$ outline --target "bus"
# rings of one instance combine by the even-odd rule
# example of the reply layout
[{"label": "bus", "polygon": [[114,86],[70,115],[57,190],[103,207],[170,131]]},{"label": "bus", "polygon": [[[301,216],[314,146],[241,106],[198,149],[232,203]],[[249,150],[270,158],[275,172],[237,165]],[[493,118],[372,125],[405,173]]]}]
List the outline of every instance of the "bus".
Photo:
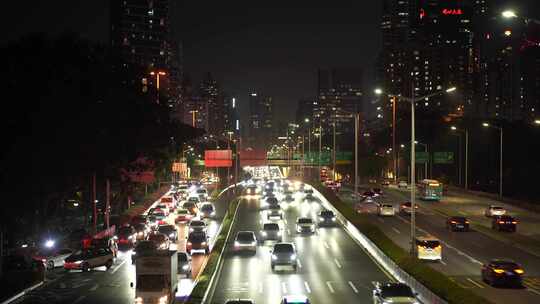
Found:
[{"label": "bus", "polygon": [[436,180],[425,179],[418,183],[418,193],[419,197],[423,200],[427,200],[438,201],[442,198],[443,192],[443,184]]}]

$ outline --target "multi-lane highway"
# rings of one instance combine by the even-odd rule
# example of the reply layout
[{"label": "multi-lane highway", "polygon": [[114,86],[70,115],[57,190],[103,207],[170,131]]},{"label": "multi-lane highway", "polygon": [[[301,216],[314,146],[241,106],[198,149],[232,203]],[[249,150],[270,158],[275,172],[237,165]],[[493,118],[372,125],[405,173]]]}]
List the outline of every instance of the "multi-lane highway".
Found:
[{"label": "multi-lane highway", "polygon": [[[419,207],[416,218],[417,235],[433,235],[442,241],[443,249],[443,260],[439,263],[429,263],[432,267],[448,275],[460,285],[472,290],[496,303],[540,303],[540,257],[522,249],[514,247],[473,229],[469,232],[452,232],[446,229],[446,217],[434,208],[439,202],[425,202],[418,200]],[[494,258],[512,259],[522,265],[525,270],[524,284],[526,288],[493,288],[482,281],[480,271],[482,264]],[[361,210],[372,214],[367,216],[371,218],[372,222],[377,225],[392,239],[403,248],[409,248],[410,240],[410,219],[408,215],[398,214],[392,217],[377,217],[373,206],[365,206]],[[385,188],[385,195],[376,201],[383,203],[391,203],[398,210],[400,202],[408,201],[409,196],[407,192]],[[339,192],[344,201],[352,203],[350,190],[345,189]],[[454,215],[463,215],[456,212]],[[361,193],[368,188],[363,188]]]},{"label": "multi-lane highway", "polygon": [[[108,270],[103,267],[97,268],[87,273],[83,273],[79,271],[66,272],[60,268],[48,273],[44,286],[33,291],[19,299],[14,303],[70,303],[74,304],[85,303],[116,303],[120,304],[133,303],[135,293],[129,284],[135,280],[135,267],[131,262],[131,250],[120,251],[112,267]],[[177,300],[181,300],[191,292],[193,285],[193,280],[198,274],[207,256],[201,254],[192,256],[192,278],[183,278],[179,280]],[[217,217],[213,220],[207,220],[208,232],[212,244],[219,229],[222,218],[226,211],[230,196],[224,195],[215,202]],[[176,249],[180,251],[185,251],[185,237],[187,237],[187,230],[184,224],[177,224],[178,238],[176,244],[171,244],[171,249]],[[169,223],[174,224],[174,212],[166,219]]]},{"label": "multi-lane highway", "polygon": [[[349,236],[341,227],[329,228],[317,228],[313,235],[303,235],[296,233],[295,222],[299,216],[310,216],[315,222],[322,207],[318,201],[308,202],[303,200],[302,196],[296,193],[294,202],[287,204],[284,209],[284,219],[279,221],[283,229],[283,242],[293,242],[296,246],[299,263],[297,271],[271,272],[271,244],[258,246],[256,255],[242,254],[234,254],[232,246],[232,239],[228,242],[223,265],[211,303],[224,303],[227,299],[240,298],[251,298],[257,303],[279,303],[283,295],[302,294],[308,296],[313,303],[366,303],[372,301],[373,281],[387,281],[392,280],[379,267]],[[233,238],[237,231],[254,231],[258,235],[264,221],[266,221],[265,212],[260,210],[261,198],[244,198],[241,202],[232,234]]]}]

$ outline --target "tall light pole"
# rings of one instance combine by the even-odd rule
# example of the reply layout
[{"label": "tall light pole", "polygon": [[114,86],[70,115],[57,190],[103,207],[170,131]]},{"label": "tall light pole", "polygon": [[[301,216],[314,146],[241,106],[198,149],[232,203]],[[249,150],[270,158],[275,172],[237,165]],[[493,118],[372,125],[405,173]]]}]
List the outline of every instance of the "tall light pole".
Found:
[{"label": "tall light pole", "polygon": [[[231,146],[232,136],[234,132],[230,131],[227,132],[229,139],[227,142],[227,149],[230,150],[231,150]],[[230,183],[230,167],[227,167],[227,187]],[[232,154],[232,151],[231,152]]]},{"label": "tall light pole", "polygon": [[336,179],[336,123],[334,120],[333,125],[333,151],[332,149],[333,157],[333,175],[332,180],[335,181]]},{"label": "tall light pole", "polygon": [[160,80],[160,76],[165,76],[166,74],[166,72],[162,71],[156,71],[158,72],[151,71],[149,75],[156,76],[157,101],[158,105],[160,102],[159,98]]},{"label": "tall light pole", "polygon": [[[411,231],[410,250],[411,254],[416,254],[415,238],[416,240],[416,214],[415,210],[416,206],[415,179],[416,172],[415,171],[415,141],[416,143],[415,134],[415,106],[416,102],[432,97],[446,93],[450,93],[456,91],[455,86],[445,90],[441,90],[424,96],[418,97],[414,97],[414,83],[411,83],[411,97],[409,97],[391,95],[388,96],[398,97],[402,100],[410,102],[411,108],[411,140],[410,144],[411,148],[410,156],[411,160],[411,173],[410,171],[411,185],[410,199],[411,201]],[[382,94],[382,89],[375,93]]]},{"label": "tall light pole", "polygon": [[482,125],[487,128],[493,128],[499,130],[500,134],[500,147],[499,172],[499,199],[501,199],[502,201],[503,195],[503,129],[502,127],[494,126],[486,122],[482,124]]},{"label": "tall light pole", "polygon": [[454,131],[461,132],[465,133],[465,189],[468,190],[468,154],[469,150],[468,145],[468,140],[469,136],[468,129],[460,129],[454,126],[451,126],[451,130]]},{"label": "tall light pole", "polygon": [[[310,158],[311,156],[311,122],[309,118],[305,118],[304,121],[304,123],[308,124],[308,131],[307,129],[308,137],[308,154]],[[309,169],[307,170],[308,174],[309,179],[311,176],[311,170]],[[310,163],[308,166],[311,167]],[[305,155],[304,158],[305,160]],[[304,165],[305,167],[305,164]]]},{"label": "tall light pole", "polygon": [[[392,106],[392,143],[393,171],[393,175],[394,183],[397,183],[397,173],[398,161],[396,143],[396,135],[397,113],[397,96],[393,95],[388,95],[390,98]],[[381,95],[383,94],[383,90],[379,88],[375,88],[374,93],[377,95]]]},{"label": "tall light pole", "polygon": [[198,113],[198,110],[191,110],[188,112],[192,114],[192,127],[195,128],[196,126],[196,113]]}]

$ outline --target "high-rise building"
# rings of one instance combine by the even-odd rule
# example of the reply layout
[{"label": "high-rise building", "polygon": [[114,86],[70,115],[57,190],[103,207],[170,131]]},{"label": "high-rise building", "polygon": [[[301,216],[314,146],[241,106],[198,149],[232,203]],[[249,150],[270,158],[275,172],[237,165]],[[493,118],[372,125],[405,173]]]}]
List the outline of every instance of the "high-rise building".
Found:
[{"label": "high-rise building", "polygon": [[248,95],[249,109],[249,126],[248,143],[253,146],[262,148],[266,148],[268,142],[274,134],[273,129],[273,97],[264,96],[257,92],[253,92]]},{"label": "high-rise building", "polygon": [[[172,41],[170,33],[170,0],[110,0],[110,40],[114,55],[114,63],[113,68],[122,83],[139,88],[144,92],[151,94],[156,94],[158,78],[160,83],[159,93],[166,96],[168,103],[170,98],[176,100],[178,95],[180,71],[179,46]],[[149,74],[154,71],[154,76]],[[158,71],[163,72],[158,75]]]},{"label": "high-rise building", "polygon": [[356,113],[362,111],[362,98],[363,94],[362,69],[358,68],[334,68],[330,69],[318,69],[318,98],[317,102],[313,104],[313,121],[321,119],[323,130],[328,130],[333,123],[336,123],[336,128],[342,132],[353,132],[354,126],[352,117],[349,113]]},{"label": "high-rise building", "polygon": [[199,90],[199,94],[202,101],[208,105],[208,115],[209,122],[208,133],[215,135],[221,135],[224,133],[225,117],[225,102],[218,86],[217,82],[210,73],[207,73],[201,83]]}]

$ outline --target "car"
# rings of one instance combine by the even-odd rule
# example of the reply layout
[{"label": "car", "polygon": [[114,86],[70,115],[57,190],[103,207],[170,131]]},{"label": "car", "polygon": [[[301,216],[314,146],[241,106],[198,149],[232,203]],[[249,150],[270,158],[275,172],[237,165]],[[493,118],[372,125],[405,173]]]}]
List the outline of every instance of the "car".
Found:
[{"label": "car", "polygon": [[170,245],[170,241],[168,236],[162,233],[156,232],[154,232],[148,236],[148,240],[154,242],[154,243],[158,249],[164,250],[168,250]]},{"label": "car", "polygon": [[[405,203],[401,203],[399,208],[400,212],[400,213],[410,215],[412,211],[412,203],[410,202],[403,202]],[[415,210],[417,213],[418,208],[418,204],[415,204]]]},{"label": "car", "polygon": [[206,189],[200,188],[202,189],[198,189],[196,192],[198,196],[201,201],[205,201],[208,200],[208,193]]},{"label": "car", "polygon": [[373,187],[372,192],[374,192],[376,196],[382,196],[383,194],[383,192],[381,188],[374,188]]},{"label": "car", "polygon": [[437,238],[430,236],[423,237],[416,237],[415,241],[417,254],[417,258],[421,260],[440,261],[442,260],[442,249],[441,242]]},{"label": "car", "polygon": [[294,199],[293,195],[294,195],[293,191],[287,190],[286,191],[285,190],[283,194],[284,196],[284,200],[287,201],[294,201]]},{"label": "car", "polygon": [[66,271],[75,270],[81,270],[84,272],[90,271],[91,269],[103,266],[107,269],[111,268],[114,262],[114,257],[112,252],[107,248],[99,248],[95,249],[80,250],[74,253],[66,258],[64,262],[64,268]]},{"label": "car", "polygon": [[452,216],[447,219],[446,224],[446,228],[452,231],[469,231],[469,222],[466,217],[460,216]]},{"label": "car", "polygon": [[326,226],[335,226],[337,223],[336,216],[333,211],[329,210],[324,210],[319,212],[318,217],[318,225],[319,227]]},{"label": "car", "polygon": [[281,220],[283,219],[283,212],[279,205],[276,206],[274,205],[271,206],[270,205],[267,211],[267,219],[270,220],[278,218]]},{"label": "car", "polygon": [[312,302],[310,302],[308,297],[304,295],[287,295],[282,298],[281,304],[309,304]]},{"label": "car", "polygon": [[143,223],[140,223],[133,226],[136,232],[136,241],[145,240],[150,230],[150,229],[147,225]]},{"label": "car", "polygon": [[262,244],[265,241],[269,240],[281,242],[282,240],[282,232],[280,227],[278,223],[270,222],[268,223],[264,223],[261,231],[260,232],[259,240]]},{"label": "car", "polygon": [[192,276],[192,265],[191,256],[186,252],[178,252],[178,266],[177,264],[179,274],[185,274],[188,279]]},{"label": "car", "polygon": [[390,181],[388,180],[383,180],[381,183],[382,186],[389,186],[390,185]]},{"label": "car", "polygon": [[157,225],[162,225],[166,224],[167,216],[163,210],[157,209],[152,212],[152,216],[154,216],[156,220]]},{"label": "car", "polygon": [[366,198],[368,197],[373,198],[379,196],[376,193],[370,190],[363,192],[362,196]]},{"label": "car", "polygon": [[247,195],[257,195],[258,193],[258,186],[254,184],[253,184],[246,186],[245,193]]},{"label": "car", "polygon": [[314,223],[312,219],[308,217],[298,217],[296,223],[296,231],[299,233],[314,233],[315,231],[315,227]]},{"label": "car", "polygon": [[226,300],[225,304],[254,304],[255,302],[253,300],[249,299],[229,299],[227,300]]},{"label": "car", "polygon": [[158,227],[157,231],[160,233],[167,235],[170,241],[176,242],[178,238],[178,233],[175,225],[162,225]]},{"label": "car", "polygon": [[203,218],[214,218],[216,215],[215,208],[213,204],[211,203],[203,203],[200,208],[200,217]]},{"label": "car", "polygon": [[147,240],[145,240],[137,243],[137,244],[131,253],[131,258],[132,264],[135,264],[136,259],[138,256],[142,256],[147,254],[151,254],[158,250],[158,247],[155,242]]},{"label": "car", "polygon": [[505,215],[507,212],[504,208],[500,206],[499,206],[492,205],[488,206],[484,213],[486,217],[490,217],[499,216]]},{"label": "car", "polygon": [[92,239],[90,244],[90,248],[94,249],[103,248],[108,248],[113,253],[113,257],[116,258],[118,254],[118,243],[116,238],[114,237],[107,237],[105,236],[101,238],[94,238]]},{"label": "car", "polygon": [[197,203],[191,201],[187,201],[183,204],[182,208],[188,210],[188,211],[193,217],[196,216],[197,216],[198,211],[199,211]]},{"label": "car", "polygon": [[134,227],[130,226],[123,226],[118,230],[117,237],[118,241],[118,245],[124,247],[132,247],[135,245],[137,238],[137,232]]},{"label": "car", "polygon": [[274,245],[271,251],[271,270],[274,271],[276,270],[276,266],[287,266],[291,267],[296,272],[298,263],[297,260],[297,254],[295,246],[293,243],[280,242],[275,244]]},{"label": "car", "polygon": [[406,188],[408,187],[408,183],[405,181],[399,181],[398,184],[398,188]]},{"label": "car", "polygon": [[375,289],[373,291],[373,303],[377,304],[396,303],[411,304],[415,304],[419,303],[416,297],[417,294],[413,292],[411,288],[407,285],[403,283],[388,283],[382,284],[376,281],[375,285]]},{"label": "car", "polygon": [[304,192],[304,199],[307,200],[314,200],[314,193],[313,189],[305,189]]},{"label": "car", "polygon": [[198,252],[202,251],[206,254],[210,253],[209,252],[209,239],[206,233],[201,231],[197,231],[189,234],[187,238],[186,247],[186,252],[188,252],[191,256],[194,252]]},{"label": "car", "polygon": [[239,231],[236,235],[234,243],[234,251],[237,252],[249,251],[253,253],[254,254],[256,254],[257,248],[257,240],[254,232],[252,231]]},{"label": "car", "polygon": [[32,257],[35,260],[43,262],[47,270],[52,270],[56,267],[62,267],[66,258],[74,253],[74,250],[67,248],[63,248],[59,249],[55,248],[44,248],[35,253]]},{"label": "car", "polygon": [[170,211],[169,205],[161,203],[163,204],[158,204],[156,207],[157,210],[162,210],[165,214],[167,216],[169,215],[171,210]]},{"label": "car", "polygon": [[190,221],[192,219],[193,215],[186,209],[181,208],[183,209],[178,209],[176,212],[176,216],[175,223],[186,223]]},{"label": "car", "polygon": [[155,215],[149,215],[148,218],[148,225],[151,230],[157,228],[159,220],[158,219]]},{"label": "car", "polygon": [[507,215],[503,215],[501,216],[497,216],[493,217],[492,222],[492,229],[500,231],[516,232],[517,228],[517,221],[514,217]]},{"label": "car", "polygon": [[510,260],[494,259],[488,263],[483,265],[481,269],[482,280],[488,284],[494,286],[499,285],[503,285],[522,286],[524,270],[520,265]]},{"label": "car", "polygon": [[198,205],[201,201],[199,197],[197,196],[190,196],[187,201],[187,202],[194,203],[196,205]]},{"label": "car", "polygon": [[264,201],[264,205],[268,207],[273,206],[279,206],[279,201],[276,197],[272,196],[274,197],[269,197]]},{"label": "car", "polygon": [[192,220],[189,225],[189,233],[196,232],[206,232],[207,227],[205,222],[201,220]]},{"label": "car", "polygon": [[391,204],[380,204],[377,208],[378,215],[381,216],[394,216],[395,214],[395,210],[393,205]]}]

